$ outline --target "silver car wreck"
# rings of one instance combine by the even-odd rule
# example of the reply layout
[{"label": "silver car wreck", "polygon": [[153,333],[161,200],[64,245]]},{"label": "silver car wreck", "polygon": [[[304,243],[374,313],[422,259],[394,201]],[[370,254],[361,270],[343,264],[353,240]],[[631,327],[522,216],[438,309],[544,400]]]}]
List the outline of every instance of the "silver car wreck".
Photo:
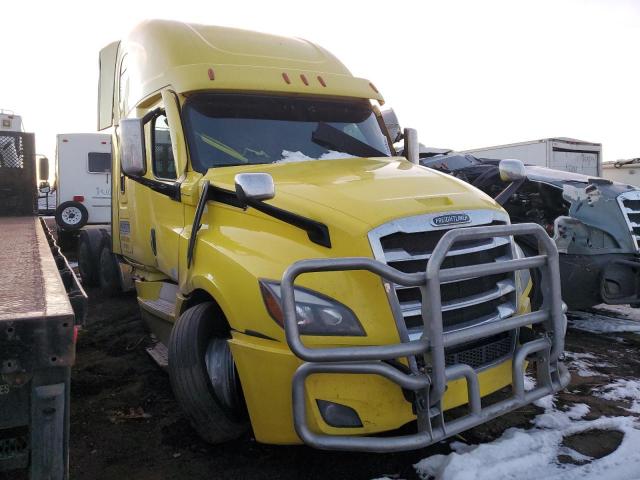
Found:
[{"label": "silver car wreck", "polygon": [[[601,303],[640,306],[640,188],[597,178],[535,166],[525,166],[526,178],[520,181],[507,196],[501,195],[501,200],[513,223],[532,222],[540,224],[554,240],[560,253],[560,263],[563,299],[571,309],[587,308]],[[471,155],[449,154],[420,158],[420,164],[450,174],[473,185],[494,198],[509,183],[501,180],[498,167],[500,160],[477,158]],[[523,239],[521,245],[526,255],[533,251],[533,239]],[[539,292],[533,291],[534,303],[539,300]]]}]

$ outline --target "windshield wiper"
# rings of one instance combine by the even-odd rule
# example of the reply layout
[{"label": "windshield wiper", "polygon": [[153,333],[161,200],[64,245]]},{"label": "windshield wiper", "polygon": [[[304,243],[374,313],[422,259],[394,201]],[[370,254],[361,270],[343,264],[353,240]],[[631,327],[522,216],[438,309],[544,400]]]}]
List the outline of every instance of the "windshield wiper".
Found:
[{"label": "windshield wiper", "polygon": [[317,144],[329,149],[345,153],[359,157],[387,157],[390,155],[380,152],[375,148],[357,139],[326,123],[321,122],[312,134],[312,141]]}]

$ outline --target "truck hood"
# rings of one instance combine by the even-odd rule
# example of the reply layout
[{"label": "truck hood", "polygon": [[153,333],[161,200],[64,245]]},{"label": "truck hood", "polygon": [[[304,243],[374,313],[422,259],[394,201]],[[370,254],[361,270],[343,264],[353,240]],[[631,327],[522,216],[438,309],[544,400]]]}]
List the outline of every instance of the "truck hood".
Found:
[{"label": "truck hood", "polygon": [[206,176],[214,186],[229,190],[235,190],[234,178],[237,173],[262,172],[271,174],[274,180],[276,193],[270,204],[327,224],[333,224],[337,221],[350,222],[345,228],[361,227],[369,229],[398,218],[434,212],[479,209],[502,209],[491,198],[473,187],[451,176],[411,163],[400,157],[390,158],[354,158],[331,160],[318,160],[209,169]]}]

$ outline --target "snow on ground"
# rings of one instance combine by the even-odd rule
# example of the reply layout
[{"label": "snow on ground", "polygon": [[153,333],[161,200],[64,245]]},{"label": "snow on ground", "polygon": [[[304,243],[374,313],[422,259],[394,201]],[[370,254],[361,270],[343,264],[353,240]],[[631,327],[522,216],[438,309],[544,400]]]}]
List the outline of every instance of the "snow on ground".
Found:
[{"label": "snow on ground", "polygon": [[[612,306],[606,306],[606,308],[598,308],[597,310],[588,312],[580,311],[572,311],[568,313],[569,324],[572,328],[586,331],[592,333],[606,333],[635,332],[640,333],[640,313],[636,313],[634,309],[627,307],[617,309]],[[618,315],[623,314],[626,318],[617,317],[608,315]]]},{"label": "snow on ground", "polygon": [[603,376],[603,374],[593,369],[598,367],[602,368],[611,367],[610,363],[602,361],[596,355],[589,353],[582,353],[565,351],[565,355],[569,369],[581,377],[586,377]]},{"label": "snow on ground", "polygon": [[640,414],[640,380],[634,379],[618,379],[617,381],[600,389],[593,393],[596,395],[607,400],[623,400],[631,402],[631,406],[628,411]]},{"label": "snow on ground", "polygon": [[[555,408],[552,401],[545,401],[546,411],[533,420],[533,428],[528,430],[517,428],[508,429],[495,441],[478,445],[468,445],[458,442],[450,444],[454,452],[448,455],[435,455],[424,459],[413,466],[422,479],[450,480],[504,480],[508,479],[527,480],[552,479],[573,480],[638,480],[640,476],[640,421],[634,417],[603,417],[589,421],[582,418],[590,411],[586,404],[575,404],[565,411]],[[622,442],[614,452],[600,459],[592,459],[562,444],[565,437],[594,429],[603,430],[618,430],[624,434]],[[557,458],[562,455],[569,457],[581,465],[560,462]]]}]

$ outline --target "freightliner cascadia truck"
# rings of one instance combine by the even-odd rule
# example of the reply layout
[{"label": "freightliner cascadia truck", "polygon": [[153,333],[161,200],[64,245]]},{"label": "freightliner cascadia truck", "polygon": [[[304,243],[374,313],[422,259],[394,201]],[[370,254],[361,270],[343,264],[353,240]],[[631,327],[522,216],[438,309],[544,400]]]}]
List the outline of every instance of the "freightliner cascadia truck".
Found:
[{"label": "freightliner cascadia truck", "polygon": [[[202,438],[214,444],[238,437],[251,429],[257,441],[276,444],[304,443],[322,449],[383,452],[422,448],[563,388],[570,379],[561,359],[565,329],[555,245],[539,225],[511,225],[505,211],[490,197],[456,179],[417,165],[417,138],[414,130],[405,130],[405,159],[396,155],[378,109],[384,100],[372,82],[355,77],[331,53],[307,41],[227,28],[151,20],[138,25],[126,39],[110,44],[100,52],[99,129],[113,132],[112,232],[99,248],[106,271],[100,283],[118,282],[124,268],[132,271],[142,315],[168,355],[168,372],[176,399]],[[528,269],[541,270],[545,300],[539,310],[530,311]],[[512,236],[531,235],[538,239],[539,253],[526,259],[516,249]],[[506,162],[500,170],[505,178],[519,179],[519,162]],[[525,390],[524,371],[527,364],[536,378],[536,388]],[[379,436],[413,423],[413,433]],[[492,403],[484,398],[500,389],[507,393]]]}]

